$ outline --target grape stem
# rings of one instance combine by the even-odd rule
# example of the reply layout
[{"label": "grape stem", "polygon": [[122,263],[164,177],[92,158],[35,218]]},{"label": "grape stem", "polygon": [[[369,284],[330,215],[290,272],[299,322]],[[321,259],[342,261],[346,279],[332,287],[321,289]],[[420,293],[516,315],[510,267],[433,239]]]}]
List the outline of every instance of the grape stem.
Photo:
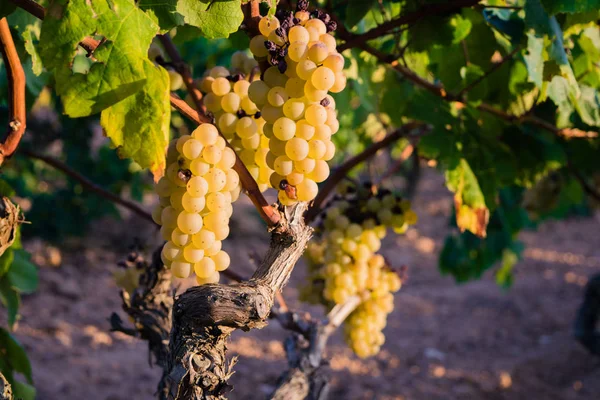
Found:
[{"label": "grape stem", "polygon": [[25,89],[26,79],[6,18],[0,19],[0,49],[7,72],[9,96],[9,118],[7,136],[3,143],[0,143],[0,166],[4,160],[12,155],[16,150],[26,129],[26,114]]},{"label": "grape stem", "polygon": [[[244,164],[236,153],[236,160],[233,169],[238,173],[242,186],[246,193],[253,203],[258,211],[262,219],[271,227],[276,226],[280,219],[279,213],[269,204],[262,194],[256,182]],[[171,92],[171,105],[179,111],[183,115],[195,122],[199,125],[204,123],[201,118],[201,114],[192,108],[175,94]],[[226,139],[227,146],[231,148],[231,146]],[[218,133],[223,136],[221,132]]]},{"label": "grape stem", "polygon": [[189,67],[187,63],[185,63],[168,33],[163,35],[157,35],[170,59],[173,67],[182,77],[185,85],[196,107],[199,112],[199,116],[203,117],[203,122],[211,122],[211,118],[207,115],[207,111],[202,101],[202,94],[195,84]]},{"label": "grape stem", "polygon": [[24,149],[20,153],[30,158],[39,160],[59,170],[80,183],[83,187],[100,196],[116,204],[120,205],[153,224],[155,223],[150,213],[145,210],[137,203],[133,201],[121,198],[121,197],[99,186],[86,177],[71,168],[59,160],[53,157],[36,153],[32,151]]},{"label": "grape stem", "polygon": [[378,151],[387,147],[398,140],[412,133],[413,137],[421,136],[431,131],[432,127],[421,122],[410,122],[397,129],[393,132],[389,134],[382,140],[373,144],[360,153],[346,161],[337,168],[335,170],[325,182],[305,216],[307,223],[313,220],[321,211],[322,205],[335,188],[348,174],[353,168],[375,155]]}]

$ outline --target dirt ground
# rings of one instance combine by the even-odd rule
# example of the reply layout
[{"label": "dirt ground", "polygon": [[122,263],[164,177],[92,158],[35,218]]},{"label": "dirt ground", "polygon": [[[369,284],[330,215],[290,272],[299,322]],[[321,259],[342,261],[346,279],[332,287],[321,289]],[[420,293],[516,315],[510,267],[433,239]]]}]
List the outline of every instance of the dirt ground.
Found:
[{"label": "dirt ground", "polygon": [[[515,284],[508,292],[495,285],[491,271],[478,281],[458,286],[450,277],[441,276],[437,268],[437,257],[447,233],[451,197],[440,176],[430,170],[420,184],[415,207],[421,221],[404,236],[389,239],[382,252],[395,264],[409,266],[409,280],[395,298],[396,309],[389,319],[385,333],[387,340],[382,352],[372,359],[360,360],[344,345],[339,334],[332,340],[328,353],[333,371],[331,399],[398,399],[435,400],[439,399],[542,400],[600,399],[600,360],[589,355],[572,339],[572,324],[587,278],[600,270],[600,217],[544,223],[537,232],[524,232],[521,237],[527,246],[525,257],[517,266]],[[111,275],[136,235],[146,244],[156,243],[157,237],[145,222],[131,218],[126,222],[100,221],[87,238],[66,241],[62,247],[62,260],[57,267],[48,266],[59,258],[35,240],[25,244],[41,265],[39,292],[24,298],[20,323],[16,335],[30,354],[39,399],[131,400],[152,398],[161,371],[149,366],[146,344],[108,330],[110,312],[120,311],[120,299]],[[235,334],[230,345],[230,354],[239,356],[231,399],[260,399],[270,392],[285,363],[282,341],[287,334],[274,322],[261,331]],[[246,215],[237,218],[233,238],[225,245],[232,255],[232,269],[248,275],[253,267],[247,262],[249,251],[264,252],[267,237],[257,219]],[[296,302],[298,284],[302,281],[304,266],[299,264],[283,294],[293,308],[306,307]],[[248,203],[236,205],[238,215],[250,210]]]}]

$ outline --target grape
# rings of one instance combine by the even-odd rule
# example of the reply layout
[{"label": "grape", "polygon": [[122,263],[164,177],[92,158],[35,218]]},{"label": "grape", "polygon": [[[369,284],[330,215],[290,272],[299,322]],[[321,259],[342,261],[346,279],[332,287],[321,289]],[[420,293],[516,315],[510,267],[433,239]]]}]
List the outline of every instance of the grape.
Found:
[{"label": "grape", "polygon": [[[320,66],[315,70],[311,76],[311,82],[316,89],[326,91],[331,89],[337,81],[336,76],[332,70],[324,66]],[[344,76],[343,74],[340,76]],[[344,86],[345,88],[345,81]]]},{"label": "grape", "polygon": [[309,80],[312,74],[317,68],[316,64],[313,61],[309,60],[300,60],[296,68],[296,72],[299,78],[303,80]]},{"label": "grape", "polygon": [[224,149],[223,149],[221,154],[221,158],[219,161],[215,166],[220,169],[224,171],[231,169],[235,164],[236,158],[235,152],[230,148],[226,148]]},{"label": "grape", "polygon": [[309,148],[308,143],[305,139],[295,138],[290,139],[286,144],[285,149],[286,154],[291,160],[296,161],[302,160],[308,156]]},{"label": "grape", "polygon": [[285,117],[281,117],[274,122],[273,128],[273,132],[276,138],[283,141],[289,140],[294,137],[296,129],[296,123],[292,119]]},{"label": "grape", "polygon": [[202,260],[204,256],[204,250],[197,248],[192,244],[191,245],[187,245],[183,250],[183,255],[184,259],[190,263],[196,263]]},{"label": "grape", "polygon": [[219,162],[221,158],[222,151],[218,147],[213,145],[214,146],[208,146],[203,149],[202,153],[202,157],[207,163],[211,164],[215,164]]},{"label": "grape", "polygon": [[344,64],[344,60],[343,56],[337,53],[334,53],[334,54],[327,55],[329,56],[323,61],[323,66],[330,69],[335,73],[340,72],[343,70]]},{"label": "grape", "polygon": [[285,176],[293,172],[293,165],[292,160],[288,157],[283,155],[278,157],[277,157],[274,164],[274,169],[276,173],[282,176]]},{"label": "grape", "polygon": [[234,83],[233,88],[234,93],[235,93],[241,98],[247,97],[248,95],[248,91],[250,84],[251,83],[245,80],[238,80],[238,81]]},{"label": "grape", "polygon": [[325,124],[327,117],[327,113],[324,107],[318,104],[313,104],[306,108],[305,117],[308,123],[309,123],[313,126],[317,127],[317,126]]},{"label": "grape", "polygon": [[[228,236],[230,231],[228,226],[226,225],[220,225],[216,227],[215,228],[214,232],[217,240],[223,240]],[[229,216],[227,212],[226,211],[224,214],[227,218],[228,220]]]},{"label": "grape", "polygon": [[175,228],[177,224],[177,220],[178,212],[172,207],[170,206],[163,209],[161,215],[161,225],[166,226],[171,228]]},{"label": "grape", "polygon": [[308,42],[310,38],[309,36],[309,32],[303,27],[299,25],[298,25],[291,27],[288,33],[288,38],[291,43],[298,42],[298,41],[303,42]]},{"label": "grape", "polygon": [[171,242],[180,247],[187,245],[191,240],[191,235],[183,233],[180,229],[176,228],[172,231],[171,238]]},{"label": "grape", "polygon": [[182,197],[181,202],[184,210],[190,213],[200,213],[204,209],[206,200],[205,201],[205,197],[193,197],[187,192],[185,192]]},{"label": "grape", "polygon": [[259,24],[259,29],[260,33],[264,36],[269,36],[269,34],[275,30],[280,27],[280,23],[278,19],[273,16],[265,16],[260,19]]},{"label": "grape", "polygon": [[307,53],[309,59],[316,64],[321,64],[327,57],[329,53],[327,47],[324,43],[318,42],[310,46]]},{"label": "grape", "polygon": [[[296,41],[292,42],[288,48],[288,55],[290,59],[294,62],[298,63],[307,55],[308,49],[308,41]],[[297,75],[297,68],[295,71]]]},{"label": "grape", "polygon": [[213,231],[203,228],[197,233],[192,236],[192,242],[194,246],[200,249],[205,250],[211,247],[214,243],[216,239]]},{"label": "grape", "polygon": [[194,264],[194,271],[198,278],[205,278],[209,277],[215,273],[216,269],[215,262],[209,257],[204,257],[198,262]]},{"label": "grape", "polygon": [[182,135],[181,137],[177,139],[176,144],[176,149],[178,153],[182,153],[183,147],[183,146],[187,140],[188,140],[192,137],[189,135]]},{"label": "grape", "polygon": [[170,182],[170,181],[167,177],[163,176],[157,183],[155,186],[155,190],[158,195],[162,197],[166,197],[171,195],[172,193],[176,188],[174,184]]},{"label": "grape", "polygon": [[336,42],[335,38],[331,35],[326,33],[327,34],[324,34],[320,35],[319,40],[326,46],[329,53],[334,53],[336,50]]},{"label": "grape", "polygon": [[310,80],[306,82],[304,88],[305,95],[307,99],[311,102],[316,102],[314,103],[320,102],[326,97],[327,93],[326,91],[316,89]]},{"label": "grape", "polygon": [[229,81],[224,77],[218,77],[212,82],[211,87],[213,93],[217,96],[223,96],[228,93],[229,93],[231,89],[231,85]]},{"label": "grape", "polygon": [[270,89],[267,95],[267,99],[270,104],[275,107],[282,107],[284,103],[288,100],[288,96],[285,91],[285,87],[277,86]]},{"label": "grape", "polygon": [[170,90],[172,91],[176,91],[182,88],[184,84],[182,76],[180,74],[173,70],[168,70],[168,74],[170,79]]},{"label": "grape", "polygon": [[304,178],[304,174],[303,174],[296,172],[292,172],[286,176],[288,183],[293,186],[296,186],[302,182]]},{"label": "grape", "polygon": [[209,277],[205,278],[202,278],[197,276],[196,279],[198,285],[202,285],[206,284],[217,283],[219,282],[220,276],[219,272],[215,272],[214,274]]},{"label": "grape", "polygon": [[198,140],[192,138],[186,141],[182,147],[182,152],[185,157],[190,160],[196,159],[200,154],[202,152],[203,146]]},{"label": "grape", "polygon": [[310,19],[305,23],[304,27],[308,29],[311,28],[315,28],[318,32],[319,36],[327,33],[327,30],[325,24],[319,19]]},{"label": "grape", "polygon": [[162,253],[166,259],[173,261],[178,259],[182,254],[182,249],[178,246],[173,243],[174,242],[167,241],[165,245],[163,246]]},{"label": "grape", "polygon": [[302,174],[306,174],[311,172],[315,167],[316,163],[315,159],[311,158],[309,153],[309,158],[305,158],[301,160],[297,161],[294,162],[294,171],[299,173]]},{"label": "grape", "polygon": [[208,185],[208,190],[211,192],[215,192],[219,191],[224,188],[227,180],[225,172],[217,168],[212,168],[204,177]]},{"label": "grape", "polygon": [[323,159],[326,153],[327,149],[326,145],[323,141],[316,139],[308,141],[309,148],[309,152],[308,154],[312,159],[319,160]]},{"label": "grape", "polygon": [[309,140],[314,136],[315,132],[315,128],[311,125],[304,119],[300,120],[296,123],[296,129],[295,136],[305,140]]},{"label": "grape", "polygon": [[225,112],[232,113],[236,113],[240,107],[241,99],[239,95],[230,91],[229,93],[225,94],[221,99],[221,107]]},{"label": "grape", "polygon": [[238,120],[237,115],[230,113],[223,113],[218,120],[218,124],[221,131],[224,135],[232,135],[235,133]]},{"label": "grape", "polygon": [[318,187],[316,183],[310,179],[306,178],[296,187],[297,191],[297,196],[299,201],[309,201],[314,199],[318,191]]},{"label": "grape", "polygon": [[304,103],[302,99],[296,98],[292,98],[287,100],[283,106],[283,112],[285,116],[293,120],[297,120],[303,117],[305,107]]},{"label": "grape", "polygon": [[217,271],[223,271],[227,269],[229,267],[230,263],[230,258],[228,254],[224,251],[221,250],[211,257],[215,264],[215,267]]},{"label": "grape", "polygon": [[[234,190],[236,188],[240,185],[240,180],[239,176],[237,172],[231,169],[227,171],[226,176],[226,184],[223,190],[230,191]],[[232,203],[228,200],[228,204]]]},{"label": "grape", "polygon": [[342,73],[341,72],[337,72],[336,74],[335,72],[335,81],[333,85],[329,88],[330,91],[334,93],[338,93],[342,91],[345,88],[347,80],[346,76]]},{"label": "grape", "polygon": [[163,207],[159,204],[153,208],[152,214],[152,218],[153,220],[156,224],[160,224],[161,222],[161,218]]},{"label": "grape", "polygon": [[264,74],[264,82],[270,87],[280,86],[284,87],[287,80],[287,78],[284,74],[280,73],[277,67],[269,67]]},{"label": "grape", "polygon": [[210,257],[214,256],[216,254],[221,250],[222,246],[222,245],[221,241],[217,240],[215,240],[215,241],[211,247],[206,249],[205,252],[205,256]]},{"label": "grape", "polygon": [[268,52],[265,46],[265,41],[268,39],[264,36],[262,35],[258,35],[254,37],[250,40],[250,42],[249,47],[251,52],[258,58],[266,57],[268,54]]},{"label": "grape", "polygon": [[[209,185],[207,181],[204,177],[194,176],[188,181],[187,186],[187,192],[193,197],[204,197],[209,189]],[[205,178],[209,174],[212,170],[210,170],[205,174]]]},{"label": "grape", "polygon": [[252,115],[256,114],[258,111],[258,109],[255,103],[248,97],[243,97],[241,101],[241,107],[243,111],[247,114]]},{"label": "grape", "polygon": [[286,82],[285,87],[286,93],[292,98],[300,98],[304,96],[304,91],[305,81],[299,78],[291,78]]},{"label": "grape", "polygon": [[187,278],[191,274],[192,264],[182,261],[173,261],[170,268],[172,272],[173,275],[178,278],[183,278],[181,279]]},{"label": "grape", "polygon": [[313,137],[314,139],[323,141],[325,143],[331,140],[331,129],[328,125],[322,124],[323,125],[319,125],[315,126],[315,133]]},{"label": "grape", "polygon": [[177,227],[184,233],[188,234],[192,234],[197,233],[201,229],[203,225],[203,221],[202,217],[198,214],[185,211],[179,213],[177,220]]},{"label": "grape", "polygon": [[202,124],[192,132],[192,136],[200,142],[204,146],[214,145],[218,139],[219,135],[218,131],[214,125],[210,124]]},{"label": "grape", "polygon": [[262,111],[262,116],[266,122],[271,124],[275,123],[276,120],[282,117],[283,117],[283,112],[281,108],[279,107],[275,107],[268,105],[266,105],[262,108],[261,113]]},{"label": "grape", "polygon": [[267,97],[270,87],[263,81],[258,80],[251,83],[248,90],[248,97],[257,105],[261,106],[267,102]]},{"label": "grape", "polygon": [[308,175],[308,177],[318,183],[323,182],[329,176],[330,170],[328,165],[325,161],[321,160],[317,160],[314,168]]},{"label": "grape", "polygon": [[218,66],[211,68],[209,75],[213,78],[226,77],[230,74],[228,70],[224,67]]},{"label": "grape", "polygon": [[202,159],[201,158],[197,158],[191,162],[190,165],[190,170],[194,176],[202,176],[206,174],[210,168],[210,164],[209,164]]}]

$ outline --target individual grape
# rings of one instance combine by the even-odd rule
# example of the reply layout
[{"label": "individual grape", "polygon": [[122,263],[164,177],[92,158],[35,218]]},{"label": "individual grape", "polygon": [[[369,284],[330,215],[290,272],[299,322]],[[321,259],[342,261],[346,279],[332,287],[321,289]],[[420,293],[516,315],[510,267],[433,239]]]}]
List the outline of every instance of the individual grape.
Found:
[{"label": "individual grape", "polygon": [[211,257],[215,264],[215,267],[217,271],[223,271],[225,270],[229,267],[230,263],[230,258],[228,254],[224,251],[221,250]]},{"label": "individual grape", "polygon": [[269,67],[264,74],[264,82],[270,87],[274,87],[279,86],[284,87],[287,80],[287,77],[279,71],[277,67]]},{"label": "individual grape", "polygon": [[313,72],[317,69],[317,66],[313,61],[306,59],[298,62],[298,64],[296,68],[296,72],[299,78],[306,81],[310,79]]},{"label": "individual grape", "polygon": [[178,213],[173,207],[169,206],[163,209],[161,215],[161,225],[172,228],[176,228],[177,222]]},{"label": "individual grape", "polygon": [[243,138],[248,138],[256,134],[258,130],[257,124],[253,118],[249,117],[243,117],[237,121],[236,126],[236,132],[240,138],[245,139]]},{"label": "individual grape", "polygon": [[222,242],[218,240],[215,240],[215,241],[211,247],[206,249],[205,252],[205,256],[210,257],[214,256],[216,254],[220,251],[221,251],[222,246]]},{"label": "individual grape", "polygon": [[246,80],[241,79],[234,83],[233,88],[234,93],[238,95],[241,99],[248,96],[248,91],[250,84],[250,82]]},{"label": "individual grape", "polygon": [[[227,171],[226,176],[226,184],[223,190],[225,190],[229,192],[235,189],[240,186],[240,180],[239,176],[237,172],[231,169]],[[228,204],[232,203],[229,199]]]},{"label": "individual grape", "polygon": [[315,132],[315,128],[311,125],[310,125],[306,119],[301,119],[303,120],[299,120],[296,124],[296,129],[295,136],[305,140],[309,140],[314,137]]},{"label": "individual grape", "polygon": [[209,257],[204,257],[198,262],[194,264],[194,271],[198,278],[205,278],[209,277],[215,273],[216,269],[215,262]]},{"label": "individual grape", "polygon": [[210,164],[209,164],[202,159],[200,158],[195,158],[190,164],[190,170],[192,174],[196,176],[200,176],[200,177],[204,175],[208,172],[210,168]]},{"label": "individual grape", "polygon": [[[316,89],[324,91],[330,90],[336,82],[336,76],[332,70],[324,66],[320,66],[312,73],[311,78],[311,82]],[[344,76],[343,74],[340,76]],[[345,88],[345,81],[344,86]]]},{"label": "individual grape", "polygon": [[179,213],[177,220],[177,227],[184,233],[188,234],[192,234],[197,233],[201,229],[203,225],[203,221],[202,217],[198,214],[185,211]]},{"label": "individual grape", "polygon": [[327,47],[328,53],[335,53],[336,51],[336,42],[335,38],[331,35],[326,33],[327,34],[324,34],[320,35],[319,40]]},{"label": "individual grape", "polygon": [[204,178],[213,170],[209,170],[205,175],[205,177],[195,176],[190,179],[187,184],[187,192],[190,196],[195,197],[204,197],[209,190],[209,186],[208,181]]},{"label": "individual grape", "polygon": [[198,276],[196,276],[196,280],[198,285],[200,285],[218,283],[220,279],[220,273],[216,271],[214,274],[209,277],[205,278],[202,278]]},{"label": "individual grape", "polygon": [[324,43],[318,42],[310,46],[307,53],[309,59],[316,64],[321,64],[327,57],[329,53],[327,47]]},{"label": "individual grape", "polygon": [[260,19],[259,24],[259,30],[262,35],[268,37],[270,33],[276,30],[276,29],[280,27],[280,23],[278,19],[273,16],[265,16]]},{"label": "individual grape", "polygon": [[317,103],[321,102],[327,95],[327,92],[323,90],[319,90],[315,88],[311,81],[306,81],[304,88],[305,96],[310,102]]},{"label": "individual grape", "polygon": [[189,263],[184,261],[173,261],[170,268],[172,273],[175,277],[184,279],[190,276],[192,268],[192,264]]},{"label": "individual grape", "polygon": [[264,105],[267,101],[267,97],[270,87],[263,81],[258,80],[252,82],[249,87],[248,92],[248,96],[252,102],[259,106]]},{"label": "individual grape", "polygon": [[175,228],[172,233],[171,236],[171,242],[180,247],[186,246],[191,240],[192,236],[188,234],[184,233],[179,229]]},{"label": "individual grape", "polygon": [[267,95],[267,99],[270,105],[277,107],[282,107],[288,99],[288,95],[285,91],[285,87],[277,86],[270,89]]},{"label": "individual grape", "polygon": [[192,197],[189,192],[185,192],[182,197],[181,202],[182,206],[184,210],[190,213],[200,213],[204,209],[205,205],[205,197]]},{"label": "individual grape", "polygon": [[202,157],[207,163],[211,164],[215,164],[219,162],[221,158],[222,152],[217,146],[213,145],[214,146],[208,146],[203,149],[202,153]]},{"label": "individual grape", "polygon": [[176,245],[172,242],[171,241],[167,241],[163,247],[162,249],[162,253],[166,259],[173,261],[178,259],[182,254],[182,248]]},{"label": "individual grape", "polygon": [[183,147],[183,146],[187,140],[191,139],[191,135],[182,135],[181,137],[177,139],[176,144],[176,149],[178,153],[182,153]]},{"label": "individual grape", "polygon": [[176,189],[176,187],[167,177],[163,176],[157,183],[155,186],[155,191],[159,196],[164,197],[170,196],[172,192]]},{"label": "individual grape", "polygon": [[318,104],[312,104],[308,106],[305,112],[305,117],[308,123],[315,127],[321,125],[325,124],[327,117],[327,113],[324,107]]},{"label": "individual grape", "polygon": [[233,135],[236,131],[236,127],[237,125],[238,119],[236,115],[231,113],[223,113],[218,120],[218,124],[221,131],[226,137]]},{"label": "individual grape", "polygon": [[200,142],[204,146],[214,145],[218,139],[219,135],[218,131],[214,125],[210,124],[202,124],[192,132],[192,136]]},{"label": "individual grape", "polygon": [[323,182],[329,176],[330,170],[328,165],[326,161],[321,160],[317,160],[314,169],[306,176],[318,183]]},{"label": "individual grape", "polygon": [[216,239],[214,232],[203,227],[198,233],[192,235],[192,242],[194,246],[200,249],[204,250],[208,249],[213,246]]},{"label": "individual grape", "polygon": [[156,224],[160,224],[161,223],[161,219],[163,207],[160,204],[154,207],[151,215],[153,220]]},{"label": "individual grape", "polygon": [[329,90],[334,93],[338,93],[342,91],[345,87],[347,82],[347,78],[346,77],[343,73],[339,72],[338,72],[336,73],[335,74],[335,81],[333,85],[327,90]]},{"label": "individual grape", "polygon": [[268,39],[264,36],[262,35],[258,35],[254,37],[250,40],[250,42],[249,47],[251,52],[253,53],[255,57],[260,58],[268,56],[268,52],[265,46],[265,41]]},{"label": "individual grape", "polygon": [[199,157],[203,149],[203,145],[197,140],[192,138],[187,140],[182,147],[182,152],[185,157],[189,160],[193,160]]},{"label": "individual grape", "polygon": [[294,162],[294,171],[299,173],[302,174],[307,174],[311,172],[315,167],[316,163],[315,159],[311,158],[309,153],[309,157]]},{"label": "individual grape", "polygon": [[[288,55],[291,61],[298,63],[303,59],[304,59],[307,54],[308,50],[308,41],[296,41],[292,42],[288,48]],[[297,75],[297,68],[295,72]]]},{"label": "individual grape", "polygon": [[217,96],[223,96],[230,92],[231,88],[231,85],[229,81],[224,77],[218,77],[212,82],[211,87],[213,93]]},{"label": "individual grape", "polygon": [[340,72],[343,70],[344,64],[344,58],[341,54],[335,53],[331,54],[329,54],[327,58],[323,61],[323,66],[330,69],[335,73]]},{"label": "individual grape", "polygon": [[169,69],[168,73],[170,80],[170,90],[172,91],[176,91],[182,88],[184,84],[182,76],[177,72]]},{"label": "individual grape", "polygon": [[275,123],[276,120],[282,117],[283,117],[283,112],[281,108],[279,107],[275,107],[270,105],[266,105],[261,109],[262,116],[267,123],[271,124]]},{"label": "individual grape", "polygon": [[293,138],[296,130],[296,123],[292,119],[285,117],[281,117],[276,120],[273,126],[273,132],[276,138],[280,140],[285,141],[289,140]]},{"label": "individual grape", "polygon": [[233,92],[229,92],[224,95],[221,99],[221,107],[225,112],[230,113],[236,113],[240,107],[241,99],[239,95]]},{"label": "individual grape", "polygon": [[215,78],[226,77],[230,74],[227,68],[220,66],[216,66],[211,69],[209,75],[210,77]]},{"label": "individual grape", "polygon": [[320,125],[316,125],[315,128],[315,133],[313,137],[314,139],[323,141],[325,143],[329,141],[330,141],[332,135],[331,130],[328,125],[322,124]]},{"label": "individual grape", "polygon": [[325,143],[323,141],[316,139],[308,141],[309,147],[309,151],[308,156],[315,160],[319,160],[323,159],[327,151],[327,147]]},{"label": "individual grape", "polygon": [[283,112],[285,116],[293,120],[298,120],[303,117],[304,113],[305,105],[301,98],[290,98],[284,103],[283,108]]},{"label": "individual grape", "polygon": [[297,192],[297,196],[299,201],[309,201],[315,198],[318,191],[318,187],[316,183],[311,179],[305,178],[296,188]]},{"label": "individual grape", "polygon": [[197,248],[192,244],[183,248],[183,256],[185,260],[186,261],[190,263],[196,263],[200,261],[204,258],[204,250]]},{"label": "individual grape", "polygon": [[327,29],[324,23],[319,19],[314,18],[316,19],[311,19],[306,22],[304,26],[307,29],[312,28],[316,29],[319,35],[319,36],[327,33]]},{"label": "individual grape", "polygon": [[285,148],[285,153],[291,160],[296,161],[302,160],[308,156],[309,148],[308,142],[306,140],[299,138],[295,137],[287,141]]},{"label": "individual grape", "polygon": [[292,43],[300,41],[301,42],[308,42],[310,38],[309,36],[309,32],[302,26],[298,25],[291,27],[288,33],[288,40]]},{"label": "individual grape", "polygon": [[211,168],[208,172],[204,177],[208,185],[208,190],[211,192],[215,192],[219,191],[224,188],[227,180],[225,172],[217,168]]},{"label": "individual grape", "polygon": [[291,78],[286,82],[285,87],[286,93],[292,98],[303,98],[304,94],[305,81],[299,78]]}]

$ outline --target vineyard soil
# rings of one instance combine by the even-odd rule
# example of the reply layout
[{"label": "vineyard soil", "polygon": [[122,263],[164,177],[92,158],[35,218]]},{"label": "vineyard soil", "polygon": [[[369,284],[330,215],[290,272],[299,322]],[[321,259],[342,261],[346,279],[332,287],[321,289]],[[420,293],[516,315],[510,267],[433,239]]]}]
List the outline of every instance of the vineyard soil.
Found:
[{"label": "vineyard soil", "polygon": [[[521,236],[527,247],[524,260],[518,263],[514,287],[506,292],[496,286],[491,271],[482,280],[459,286],[451,278],[441,276],[437,268],[437,257],[448,229],[448,221],[451,210],[451,194],[443,187],[443,178],[429,170],[421,183],[415,203],[420,220],[405,236],[389,238],[382,253],[396,266],[408,265],[409,280],[395,298],[396,310],[390,315],[385,333],[387,341],[378,357],[365,360],[356,358],[337,334],[329,347],[333,377],[332,399],[413,399],[417,400],[480,399],[562,399],[597,399],[600,392],[600,361],[588,355],[571,337],[572,323],[587,277],[600,270],[599,217],[544,223],[537,233],[527,231]],[[111,274],[127,251],[125,244],[140,232],[145,232],[141,240],[153,237],[146,222],[133,220],[129,223],[100,220],[88,237],[63,244],[62,262],[59,267],[42,266],[40,288],[35,294],[25,297],[17,335],[24,345],[32,362],[39,399],[137,400],[152,398],[160,373],[159,368],[149,368],[145,342],[108,332],[110,312],[120,311],[120,299]],[[286,334],[274,321],[266,329],[234,335],[229,354],[241,357],[232,381],[235,386],[231,399],[261,399],[270,391],[285,364],[282,340]],[[231,239],[224,245],[231,255],[233,270],[249,276],[252,266],[247,263],[251,251],[265,251],[267,241],[258,218],[237,219],[234,214]],[[294,300],[305,273],[300,265],[283,293],[286,298]],[[40,243],[28,242],[25,247],[34,253],[34,260],[45,262],[49,258]],[[247,201],[241,200],[235,207],[251,207]],[[321,309],[313,306],[311,312],[320,313]],[[290,306],[296,308],[300,305],[290,300]]]}]

